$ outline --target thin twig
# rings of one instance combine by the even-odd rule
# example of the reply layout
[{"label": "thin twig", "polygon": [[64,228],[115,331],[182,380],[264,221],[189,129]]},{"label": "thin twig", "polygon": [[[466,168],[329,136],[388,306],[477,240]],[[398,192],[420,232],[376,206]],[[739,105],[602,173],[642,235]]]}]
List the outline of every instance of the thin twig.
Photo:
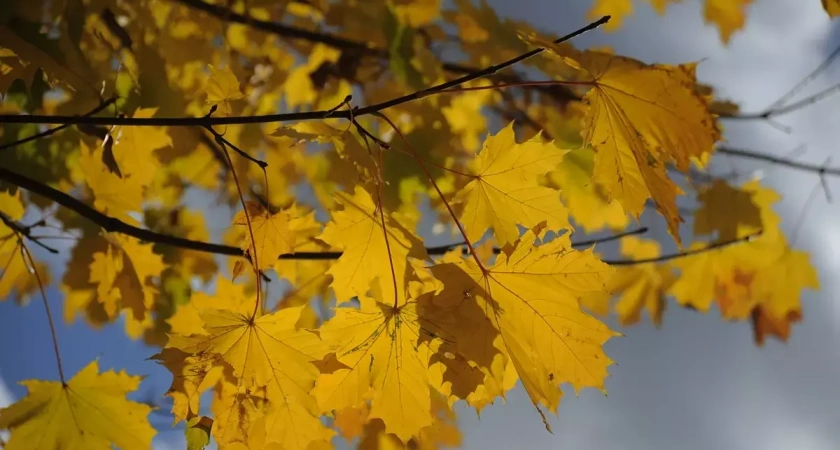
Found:
[{"label": "thin twig", "polygon": [[[0,146],[0,153],[11,148],[52,135],[72,125],[70,124],[64,124],[58,126],[16,141],[5,144]],[[103,102],[95,108],[81,116],[84,117],[90,117],[100,112],[116,102],[117,97],[113,96],[112,97]]]},{"label": "thin twig", "polygon": [[787,167],[793,169],[815,173],[821,175],[840,176],[840,168],[832,168],[828,167],[824,164],[820,165],[799,162],[789,158],[780,157],[746,150],[728,147],[720,147],[715,150],[716,153],[732,156],[762,161]]},{"label": "thin twig", "polygon": [[45,292],[43,283],[31,254],[23,241],[19,240],[20,252],[25,264],[29,267],[35,278],[42,298],[48,320],[52,341],[54,351],[60,380],[63,386],[67,386],[62,364],[59,348],[56,330],[48,301]]},{"label": "thin twig", "polygon": [[[116,125],[129,126],[196,126],[205,127],[219,125],[252,124],[294,121],[321,120],[327,118],[337,118],[350,119],[392,108],[474,80],[492,75],[499,71],[516,64],[543,52],[545,48],[537,48],[496,65],[489,66],[485,68],[446,82],[402,96],[354,110],[324,110],[305,112],[244,116],[214,117],[210,116],[196,117],[152,117],[148,118],[126,117],[88,117],[53,115],[28,115],[6,114],[0,115],[0,123],[49,124],[80,124],[112,126]],[[552,42],[555,44],[563,43],[607,23],[610,17],[606,16]]]},{"label": "thin twig", "polygon": [[[143,241],[180,248],[214,254],[234,256],[245,256],[243,250],[238,247],[192,240],[157,232],[131,225],[120,220],[106,215],[100,212],[77,199],[63,192],[19,174],[0,167],[0,179],[56,202],[60,205],[73,211],[109,232],[115,232],[134,237]],[[341,256],[343,252],[299,252],[281,255],[279,259],[290,260],[335,260]],[[588,246],[596,243],[611,241],[630,234],[639,234],[645,232],[646,227],[617,235],[571,243],[573,247]],[[427,254],[432,255],[442,255],[453,248],[465,244],[460,243],[427,248]]]},{"label": "thin twig", "polygon": [[840,91],[840,82],[827,88],[817,93],[798,101],[785,106],[777,107],[760,112],[739,114],[735,115],[724,115],[720,116],[721,119],[744,120],[756,120],[761,119],[766,120],[791,113],[812,105],[826,99]]},{"label": "thin twig", "polygon": [[39,238],[31,235],[31,230],[37,226],[39,226],[43,223],[39,222],[32,225],[25,226],[15,221],[3,212],[0,210],[0,220],[8,227],[37,245],[54,254],[59,254],[58,250],[40,242]]},{"label": "thin twig", "polygon": [[703,253],[736,244],[750,241],[761,235],[761,231],[750,235],[726,241],[714,243],[702,248],[669,254],[664,255],[657,257],[632,260],[612,260],[606,259],[601,261],[609,265],[620,266],[663,262],[671,260],[690,256]]}]

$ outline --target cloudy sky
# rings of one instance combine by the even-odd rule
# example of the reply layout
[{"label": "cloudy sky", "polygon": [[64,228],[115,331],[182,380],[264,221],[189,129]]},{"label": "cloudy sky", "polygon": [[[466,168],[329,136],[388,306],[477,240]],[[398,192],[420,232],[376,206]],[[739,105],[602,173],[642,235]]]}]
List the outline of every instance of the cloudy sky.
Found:
[{"label": "cloudy sky", "polygon": [[[719,167],[762,176],[785,196],[778,209],[789,232],[803,214],[807,214],[796,238],[796,246],[810,252],[820,274],[823,291],[803,295],[804,320],[786,345],[773,341],[757,349],[747,323],[723,323],[715,311],[706,315],[670,308],[660,331],[647,324],[621,329],[627,336],[607,343],[607,352],[616,363],[607,382],[608,398],[595,391],[565,396],[558,417],[552,419],[554,434],[548,434],[521,387],[510,393],[507,404],[486,408],[479,420],[471,410],[459,410],[466,449],[506,449],[525,446],[535,449],[641,449],[810,450],[837,449],[840,438],[840,341],[840,282],[833,279],[840,269],[840,206],[827,204],[821,193],[807,211],[802,206],[818,181],[814,175],[720,157]],[[591,33],[576,42],[581,45],[609,45],[618,52],[647,61],[674,63],[703,60],[699,70],[700,80],[714,85],[721,95],[739,102],[745,111],[762,110],[813,69],[840,43],[840,21],[830,23],[817,0],[757,0],[750,10],[748,28],[734,36],[728,49],[720,45],[716,29],[703,24],[700,0],[686,0],[661,18],[638,0],[635,14],[617,34]],[[820,164],[835,153],[840,138],[840,96],[778,120],[792,130],[787,134],[763,122],[727,123],[726,137],[733,145],[783,156],[804,143],[807,150],[796,154],[800,160]],[[0,381],[0,407],[25,394],[15,382],[29,378],[56,378],[42,306],[38,301],[22,309],[7,301],[0,303]],[[131,373],[148,375],[136,398],[154,399],[167,388],[171,376],[155,364],[142,360],[153,352],[124,336],[120,323],[99,332],[80,325],[58,324],[65,370],[73,374],[97,356],[103,368],[125,368]],[[584,24],[589,1],[497,0],[491,2],[502,15],[523,19],[544,30],[563,34]],[[152,422],[161,432],[155,442],[158,448],[183,448],[181,430],[170,430],[167,415],[153,415]],[[840,80],[840,62],[809,87],[813,93]],[[660,218],[643,216],[643,223],[662,231]],[[58,291],[47,291],[54,310],[61,311]],[[840,195],[840,182],[828,181],[835,195]],[[669,242],[664,232],[650,236]]]},{"label": "cloudy sky", "polygon": [[[470,410],[459,411],[467,449],[509,448],[558,449],[645,449],[810,450],[837,449],[840,441],[840,303],[837,276],[840,266],[840,207],[827,204],[821,192],[807,212],[802,207],[818,181],[814,175],[719,157],[718,164],[725,171],[735,166],[742,173],[760,175],[785,196],[778,208],[789,233],[803,212],[807,214],[796,240],[796,246],[810,252],[820,275],[823,291],[803,295],[804,320],[786,345],[771,340],[763,349],[753,345],[750,327],[745,323],[724,323],[715,310],[706,315],[670,308],[660,331],[648,324],[619,329],[627,336],[607,343],[607,354],[618,363],[607,382],[607,398],[596,391],[565,395],[553,424],[554,435],[547,433],[521,387],[510,394],[507,405],[490,407],[478,418]],[[762,111],[823,61],[840,43],[840,22],[831,23],[816,0],[757,0],[750,10],[747,28],[734,36],[728,48],[721,45],[715,28],[703,24],[700,0],[693,0],[671,7],[666,17],[657,16],[646,4],[636,0],[636,12],[618,33],[591,33],[576,42],[582,45],[609,45],[619,53],[651,62],[677,63],[703,60],[697,73],[701,81],[714,85],[722,96],[738,101],[744,111]],[[726,138],[732,145],[783,156],[802,144],[808,147],[797,159],[818,164],[837,153],[840,136],[840,97],[777,120],[792,129],[789,135],[764,122],[727,123]],[[537,0],[510,2],[499,0],[491,2],[501,14],[529,21],[537,27],[563,34],[584,24],[589,1],[559,2]],[[814,93],[840,80],[840,62],[805,91]],[[649,224],[661,230],[661,219],[651,216]],[[829,180],[830,189],[838,193],[840,183]],[[661,231],[657,236],[664,243],[670,239]]]}]

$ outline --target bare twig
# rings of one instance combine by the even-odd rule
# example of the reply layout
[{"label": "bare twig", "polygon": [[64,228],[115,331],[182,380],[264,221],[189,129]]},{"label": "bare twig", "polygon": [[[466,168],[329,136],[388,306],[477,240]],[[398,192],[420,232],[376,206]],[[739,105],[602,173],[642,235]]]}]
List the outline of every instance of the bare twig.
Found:
[{"label": "bare twig", "polygon": [[[131,225],[120,220],[106,215],[100,212],[77,199],[63,192],[19,174],[0,167],[0,179],[39,195],[43,196],[73,211],[109,232],[115,232],[134,237],[143,241],[208,253],[233,256],[245,256],[243,250],[238,247],[192,240],[157,232]],[[342,252],[298,252],[290,254],[281,255],[279,259],[292,260],[335,260],[341,256]],[[586,247],[597,243],[611,241],[632,234],[640,234],[646,232],[648,228],[641,228],[611,236],[572,243],[573,247]],[[427,254],[432,255],[441,255],[454,248],[464,244],[458,243],[441,246],[427,248]]]},{"label": "bare twig", "polygon": [[[2,145],[0,145],[0,153],[8,149],[16,147],[54,134],[72,125],[70,124],[63,124],[58,126],[19,140]],[[90,117],[102,111],[116,102],[117,98],[115,97],[111,97],[81,117]]]},{"label": "bare twig", "polygon": [[657,257],[633,260],[612,260],[606,259],[601,261],[609,265],[620,266],[653,263],[658,263],[699,254],[718,249],[740,243],[748,242],[760,236],[761,232],[759,232],[742,237],[726,241],[714,243],[702,248],[669,254],[664,255]]},{"label": "bare twig", "polygon": [[731,156],[767,162],[778,165],[784,166],[793,169],[815,173],[824,176],[840,176],[840,168],[829,168],[826,164],[820,165],[799,162],[789,158],[780,157],[746,150],[729,147],[720,147],[714,152]]},{"label": "bare twig", "polygon": [[58,254],[58,250],[47,245],[41,242],[39,238],[31,235],[31,230],[36,227],[42,225],[43,221],[30,225],[26,226],[16,222],[4,212],[0,211],[0,220],[8,227],[13,230],[18,234],[26,238],[35,244],[54,254]]}]

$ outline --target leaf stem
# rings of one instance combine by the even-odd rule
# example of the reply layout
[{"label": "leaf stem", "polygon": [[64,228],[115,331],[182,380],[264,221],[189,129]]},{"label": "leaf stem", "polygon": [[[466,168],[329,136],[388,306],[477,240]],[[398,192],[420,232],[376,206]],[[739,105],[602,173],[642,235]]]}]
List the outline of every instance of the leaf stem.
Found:
[{"label": "leaf stem", "polygon": [[24,262],[31,270],[35,277],[42,298],[46,313],[50,330],[55,357],[60,380],[63,386],[67,386],[60,354],[56,330],[48,301],[45,292],[42,280],[39,274],[36,266],[30,252],[22,240],[18,237],[18,242]]},{"label": "leaf stem", "polygon": [[417,156],[417,152],[394,122],[383,113],[377,112],[375,115],[387,122],[403,141],[407,147],[420,163],[421,168],[436,191],[439,197],[444,204],[464,239],[464,244],[468,247],[470,254],[484,274],[488,272],[481,261],[478,257],[472,244],[467,236],[462,224],[458,219],[454,211],[432,176],[421,159]]}]

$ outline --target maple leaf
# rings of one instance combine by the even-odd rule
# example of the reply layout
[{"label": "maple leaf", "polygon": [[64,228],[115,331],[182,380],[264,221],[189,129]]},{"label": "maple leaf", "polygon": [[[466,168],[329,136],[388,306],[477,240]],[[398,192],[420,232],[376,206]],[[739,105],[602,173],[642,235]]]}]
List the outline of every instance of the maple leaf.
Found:
[{"label": "maple leaf", "polygon": [[142,377],[129,375],[124,372],[109,371],[99,374],[98,361],[92,361],[65,384],[56,381],[29,380],[21,382],[28,390],[28,395],[7,408],[0,409],[0,429],[11,429],[11,436],[3,449],[12,450],[34,449],[107,450],[113,446],[126,450],[144,450],[150,448],[155,431],[149,424],[147,416],[152,410],[151,406],[127,400],[126,395],[139,387]]},{"label": "maple leaf", "polygon": [[334,248],[343,250],[341,257],[332,265],[327,273],[333,277],[332,286],[339,304],[357,296],[366,296],[373,280],[384,298],[404,300],[409,281],[414,273],[408,258],[427,260],[428,256],[420,239],[376,205],[368,192],[360,187],[356,187],[352,196],[342,192],[334,193],[336,204],[344,209],[332,211],[332,218],[318,238]]},{"label": "maple leaf", "polygon": [[667,176],[664,166],[672,160],[680,170],[687,171],[692,158],[699,158],[713,150],[713,145],[720,137],[720,133],[704,99],[695,93],[695,64],[677,66],[648,65],[633,59],[592,51],[579,52],[531,38],[532,43],[550,48],[565,61],[588,75],[592,88],[583,99],[590,105],[582,124],[583,141],[596,149],[594,180],[602,184],[624,207],[626,211],[639,218],[647,198],[653,198],[660,213],[666,218],[670,233],[679,244],[679,224],[682,220],[676,206],[676,196],[682,192]]},{"label": "maple leaf", "polygon": [[133,319],[141,322],[145,320],[149,312],[153,308],[158,290],[152,281],[160,276],[165,267],[162,257],[154,253],[152,249],[153,245],[140,243],[136,238],[118,234],[109,237],[107,250],[93,253],[93,260],[90,264],[90,275],[89,282],[96,285],[98,301],[103,304],[108,315],[113,318],[120,308],[127,308],[131,310]]},{"label": "maple leaf", "polygon": [[[680,305],[689,306],[702,312],[706,312],[718,294],[720,287],[718,283],[735,269],[736,265],[726,247],[719,249],[699,253],[675,260],[670,265],[680,270],[680,276],[670,285],[670,293]],[[693,243],[687,251],[698,250],[707,246],[702,243]]]},{"label": "maple leaf", "polygon": [[[536,247],[530,245],[536,238],[535,231],[529,230],[518,242],[509,256],[501,254],[491,268],[484,270],[471,260],[436,265],[432,270],[436,277],[463,281],[446,283],[439,296],[456,309],[472,302],[486,313],[492,326],[497,329],[501,339],[495,340],[494,345],[502,345],[535,406],[543,405],[556,413],[561,394],[558,384],[569,382],[576,391],[587,386],[602,389],[607,370],[612,361],[603,354],[602,345],[611,337],[617,335],[596,319],[581,311],[578,302],[580,298],[603,290],[612,270],[594,256],[591,249],[584,251],[572,250],[567,237],[560,237]],[[466,354],[467,360],[477,360],[477,356]]]},{"label": "maple leaf", "polygon": [[222,114],[226,116],[231,113],[230,102],[244,98],[244,94],[240,91],[239,82],[228,65],[221,69],[216,68],[212,65],[208,65],[210,75],[207,80],[204,88],[207,95],[207,104],[215,106],[223,105]]},{"label": "maple leaf", "polygon": [[[30,267],[29,260],[25,258],[22,247],[23,243],[22,238],[18,236],[16,231],[6,225],[5,221],[0,221],[0,301],[11,298],[13,292],[19,303],[23,303],[29,295],[38,289],[37,277],[33,276],[32,270],[37,270],[43,284],[49,284],[49,271],[47,266],[34,260],[34,268]],[[0,213],[7,219],[13,222],[19,222],[24,216],[24,207],[20,197],[20,190],[13,195],[7,192],[0,192]]]},{"label": "maple leaf", "polygon": [[94,193],[95,199],[94,206],[99,210],[115,217],[133,220],[128,213],[142,210],[144,187],[137,177],[120,177],[110,171],[102,161],[102,148],[91,149],[82,140],[81,144],[81,157],[79,161],[79,166],[87,184]]},{"label": "maple leaf", "polygon": [[713,22],[718,26],[721,38],[724,44],[728,43],[733,33],[744,26],[746,19],[745,17],[746,9],[754,0],[706,0],[704,8],[704,17],[707,22]]},{"label": "maple leaf", "polygon": [[[670,266],[654,263],[646,263],[617,268],[615,274],[608,280],[607,291],[612,295],[620,295],[614,307],[619,317],[619,323],[624,326],[632,325],[640,320],[641,310],[645,309],[655,325],[661,325],[663,313],[665,309],[665,297],[676,279]],[[631,259],[646,259],[660,256],[660,247],[657,242],[638,238],[633,236],[629,236],[621,239],[621,253]]]},{"label": "maple leaf", "polygon": [[840,0],[821,0],[824,8],[830,17],[835,17],[840,15]]},{"label": "maple leaf", "polygon": [[295,239],[289,228],[289,220],[288,213],[284,211],[272,214],[256,202],[245,202],[245,210],[237,212],[233,220],[233,224],[244,228],[245,237],[241,247],[251,259],[252,263],[256,265],[257,270],[262,271],[272,267],[281,255],[293,252]]},{"label": "maple leaf", "polygon": [[419,434],[421,429],[432,424],[430,388],[427,374],[428,352],[418,349],[422,325],[418,321],[416,301],[405,302],[398,306],[376,302],[370,299],[363,299],[361,309],[337,308],[335,316],[324,324],[319,330],[323,339],[334,347],[335,359],[342,365],[336,370],[320,375],[313,393],[322,412],[340,411],[348,407],[358,408],[370,397],[370,418],[379,418],[384,422],[386,432],[394,434],[404,442]]},{"label": "maple leaf", "polygon": [[[265,416],[265,432],[267,441],[281,442],[289,449],[304,449],[311,442],[330,437],[314,414],[315,402],[308,394],[318,374],[313,362],[319,360],[326,350],[317,335],[307,330],[298,330],[295,325],[299,318],[301,307],[288,308],[271,314],[260,315],[254,308],[254,299],[199,296],[193,306],[203,332],[186,335],[172,334],[166,349],[177,349],[198,359],[189,364],[205,365],[199,370],[187,367],[199,376],[191,381],[178,380],[187,373],[183,361],[163,354],[158,357],[170,370],[175,377],[171,391],[184,387],[181,399],[189,401],[188,411],[193,411],[194,399],[209,371],[207,365],[217,366],[221,363],[232,371],[232,381],[222,380],[223,389],[220,400],[214,401],[215,419],[212,432],[220,444],[244,439],[248,434],[254,418]],[[254,391],[267,390],[268,406],[264,408],[254,403]],[[184,405],[177,407],[188,419],[190,413],[184,414]],[[187,312],[183,320],[189,320],[191,313]],[[250,411],[244,419],[242,413]]]},{"label": "maple leaf", "polygon": [[694,234],[699,235],[708,235],[717,232],[719,241],[731,241],[739,237],[746,230],[760,230],[762,226],[761,209],[753,202],[753,193],[733,187],[722,180],[714,180],[711,186],[705,187],[698,192],[697,198],[702,206],[696,211],[694,221]]},{"label": "maple leaf", "polygon": [[607,227],[614,229],[624,229],[629,223],[628,217],[621,205],[615,199],[610,199],[602,186],[595,182],[591,181],[594,165],[594,153],[590,149],[583,148],[569,151],[557,169],[549,173],[549,181],[561,189],[561,196],[576,224],[579,224],[584,231],[591,232]]},{"label": "maple leaf", "polygon": [[610,15],[610,21],[606,23],[604,27],[606,31],[616,31],[621,27],[624,17],[631,15],[633,11],[633,0],[595,0],[592,6],[587,13],[588,20],[596,20],[606,15]]},{"label": "maple leaf", "polygon": [[453,202],[464,204],[459,217],[469,240],[474,242],[481,238],[489,228],[493,229],[496,239],[502,245],[513,242],[520,237],[517,225],[532,227],[542,222],[547,222],[549,228],[556,231],[570,228],[567,211],[560,201],[560,196],[557,190],[540,185],[539,178],[557,167],[566,152],[556,147],[552,142],[544,143],[539,135],[521,144],[516,144],[512,122],[496,134],[487,138],[480,153],[475,158],[474,178],[454,197]]}]

